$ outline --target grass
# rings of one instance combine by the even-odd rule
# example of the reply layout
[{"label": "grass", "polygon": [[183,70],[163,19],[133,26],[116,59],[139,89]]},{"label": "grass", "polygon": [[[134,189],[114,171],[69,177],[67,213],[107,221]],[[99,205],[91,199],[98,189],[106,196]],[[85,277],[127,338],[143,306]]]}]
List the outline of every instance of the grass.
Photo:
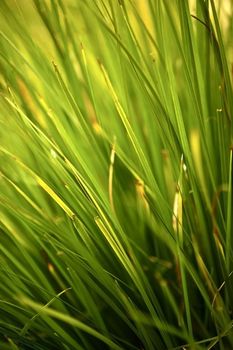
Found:
[{"label": "grass", "polygon": [[232,79],[232,29],[233,8],[231,3],[211,0],[153,0],[76,0],[0,0],[0,273],[0,346],[2,350],[51,349],[67,350],[130,349],[160,350],[165,349],[233,349],[232,294],[233,278],[232,223],[232,126],[233,104]]}]

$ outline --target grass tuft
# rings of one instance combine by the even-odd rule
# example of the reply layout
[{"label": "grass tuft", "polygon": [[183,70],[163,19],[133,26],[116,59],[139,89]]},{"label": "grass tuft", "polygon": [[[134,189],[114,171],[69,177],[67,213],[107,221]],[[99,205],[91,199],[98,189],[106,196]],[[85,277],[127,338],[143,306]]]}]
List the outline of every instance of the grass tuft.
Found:
[{"label": "grass tuft", "polygon": [[232,301],[233,273],[232,225],[232,117],[233,113],[232,62],[233,6],[231,0],[153,0],[0,0],[0,292],[0,348],[4,350],[51,349],[67,350],[130,349],[160,350],[164,349],[233,349]]}]

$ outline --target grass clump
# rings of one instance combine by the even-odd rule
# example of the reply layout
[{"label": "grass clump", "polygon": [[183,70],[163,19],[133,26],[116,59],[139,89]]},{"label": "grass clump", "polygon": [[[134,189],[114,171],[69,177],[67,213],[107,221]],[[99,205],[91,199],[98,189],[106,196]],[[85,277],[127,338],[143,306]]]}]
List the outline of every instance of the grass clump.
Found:
[{"label": "grass clump", "polygon": [[211,0],[142,0],[68,0],[1,0],[0,5],[0,215],[0,349],[94,349],[233,349],[232,312],[233,261],[232,244],[232,128],[233,103],[231,66],[233,9],[231,3]]}]

